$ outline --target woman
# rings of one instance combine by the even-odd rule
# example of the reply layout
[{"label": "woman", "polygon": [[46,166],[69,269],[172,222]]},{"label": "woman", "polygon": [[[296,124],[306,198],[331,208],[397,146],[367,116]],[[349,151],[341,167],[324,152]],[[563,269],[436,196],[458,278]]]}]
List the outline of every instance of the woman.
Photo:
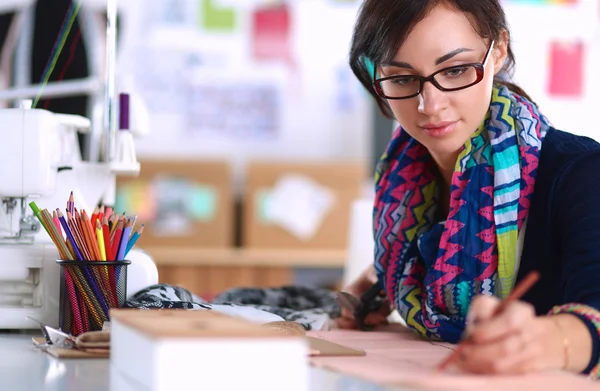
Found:
[{"label": "woman", "polygon": [[[498,0],[413,1],[409,0],[365,0],[356,23],[350,55],[351,68],[387,116],[394,117],[401,126],[395,133],[377,169],[374,217],[375,263],[345,290],[358,296],[379,279],[390,301],[411,328],[423,336],[457,343],[466,333],[473,341],[458,363],[464,370],[482,373],[518,373],[560,368],[598,377],[600,314],[600,251],[595,243],[600,242],[600,145],[590,139],[555,130],[523,91],[498,77],[509,74],[514,62],[505,15]],[[542,275],[540,281],[521,299],[494,318],[490,315],[517,282],[534,269]],[[388,312],[370,315],[367,321],[374,325],[383,322]],[[351,327],[354,319],[346,312],[339,320],[340,327]]]}]

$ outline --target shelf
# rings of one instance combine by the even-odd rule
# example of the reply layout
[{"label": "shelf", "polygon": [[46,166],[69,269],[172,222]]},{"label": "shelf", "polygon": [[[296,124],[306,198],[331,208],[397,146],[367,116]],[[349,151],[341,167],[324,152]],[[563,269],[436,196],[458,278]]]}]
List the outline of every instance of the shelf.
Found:
[{"label": "shelf", "polygon": [[299,267],[322,268],[344,268],[348,253],[344,250],[294,250],[272,249],[212,249],[188,247],[184,248],[177,248],[153,246],[143,248],[154,260],[157,265],[161,266],[178,265],[225,266],[253,266],[276,267]]}]

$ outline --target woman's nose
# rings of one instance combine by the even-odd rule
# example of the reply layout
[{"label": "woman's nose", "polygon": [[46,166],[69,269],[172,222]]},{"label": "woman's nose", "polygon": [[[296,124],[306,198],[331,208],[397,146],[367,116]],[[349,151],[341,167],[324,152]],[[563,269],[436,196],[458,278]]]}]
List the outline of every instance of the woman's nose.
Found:
[{"label": "woman's nose", "polygon": [[418,111],[422,114],[433,117],[437,115],[443,108],[444,110],[447,100],[444,92],[439,90],[433,84],[429,83],[425,83],[422,89],[420,94],[418,95],[419,101]]}]

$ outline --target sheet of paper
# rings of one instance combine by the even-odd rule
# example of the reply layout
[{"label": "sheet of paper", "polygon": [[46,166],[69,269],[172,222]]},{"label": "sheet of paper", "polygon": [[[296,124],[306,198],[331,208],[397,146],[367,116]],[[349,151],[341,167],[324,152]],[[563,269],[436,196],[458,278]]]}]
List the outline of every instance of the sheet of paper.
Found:
[{"label": "sheet of paper", "polygon": [[555,41],[550,43],[549,51],[548,92],[551,96],[560,97],[570,97],[579,98],[582,96],[584,84],[584,55],[585,47],[584,43],[580,41],[568,42]]},{"label": "sheet of paper", "polygon": [[248,139],[271,139],[277,136],[280,126],[283,100],[281,88],[276,81],[262,83],[239,80],[232,80],[220,82],[208,81],[201,83],[195,83],[189,86],[188,103],[185,107],[185,116],[187,133],[196,137],[207,136],[221,139],[242,137]]},{"label": "sheet of paper", "polygon": [[271,6],[255,10],[252,14],[252,50],[253,58],[257,61],[278,60],[291,63],[291,59],[290,48],[292,47],[291,40],[291,15],[286,4],[282,4],[277,6]]},{"label": "sheet of paper", "polygon": [[269,203],[266,210],[269,221],[280,226],[301,240],[310,240],[317,232],[326,216],[333,206],[334,196],[331,191],[308,178],[297,175],[286,175],[277,182],[269,198]]},{"label": "sheet of paper", "polygon": [[201,27],[209,31],[219,31],[230,32],[236,30],[237,20],[237,13],[235,8],[224,6],[213,0],[202,0],[202,6]]},{"label": "sheet of paper", "polygon": [[312,357],[310,361],[312,365],[324,368],[387,386],[406,386],[421,390],[442,391],[479,391],[483,390],[490,391],[510,390],[523,391],[568,390],[598,390],[600,385],[590,381],[584,376],[558,372],[541,373],[524,376],[479,376],[460,373],[450,368],[447,373],[439,374],[432,373],[436,365],[455,349],[455,345],[424,340],[411,331],[400,325],[394,324],[372,332],[365,332],[349,330],[340,330],[311,332],[307,334],[334,342],[365,350],[367,356],[359,357]]}]

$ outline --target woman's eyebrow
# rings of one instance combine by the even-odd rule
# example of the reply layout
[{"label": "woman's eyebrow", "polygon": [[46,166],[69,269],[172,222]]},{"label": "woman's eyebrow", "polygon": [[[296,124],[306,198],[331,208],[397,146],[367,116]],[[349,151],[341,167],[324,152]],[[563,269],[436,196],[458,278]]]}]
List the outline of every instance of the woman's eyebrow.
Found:
[{"label": "woman's eyebrow", "polygon": [[392,66],[414,70],[414,68],[409,64],[405,62],[400,62],[393,60],[392,60],[382,63],[382,66]]},{"label": "woman's eyebrow", "polygon": [[[473,49],[461,47],[453,50],[450,52],[436,59],[435,65],[439,65],[447,61],[457,55],[464,52],[469,52],[473,51]],[[382,66],[392,66],[414,70],[414,69],[409,63],[392,60],[382,63]]]},{"label": "woman's eyebrow", "polygon": [[472,49],[462,47],[454,50],[440,57],[435,61],[435,65],[439,65],[457,55],[464,52],[469,52],[474,50]]}]

